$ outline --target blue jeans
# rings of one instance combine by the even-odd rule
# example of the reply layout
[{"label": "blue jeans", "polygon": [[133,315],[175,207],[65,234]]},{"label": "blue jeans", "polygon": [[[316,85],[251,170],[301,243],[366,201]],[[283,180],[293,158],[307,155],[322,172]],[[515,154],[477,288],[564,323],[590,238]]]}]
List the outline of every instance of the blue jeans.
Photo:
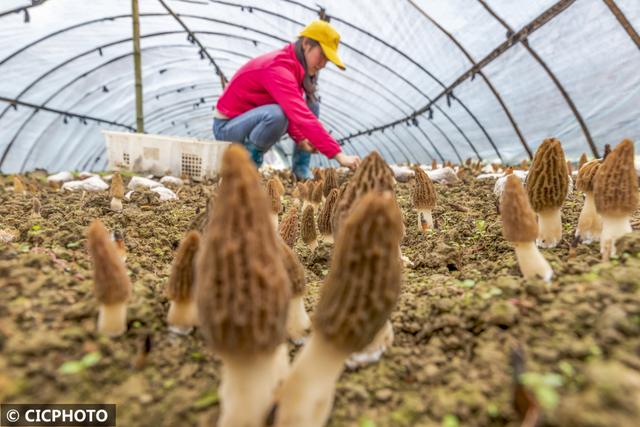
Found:
[{"label": "blue jeans", "polygon": [[[288,127],[288,120],[279,104],[269,104],[255,108],[229,120],[214,119],[213,126],[213,132],[216,139],[226,141],[238,142],[244,144],[250,153],[252,158],[258,167],[262,164],[263,154],[279,141],[286,132]],[[312,177],[309,165],[312,154],[298,148],[298,144],[294,144],[294,149],[292,161],[292,168],[297,177],[303,179],[309,179]],[[310,108],[314,115],[319,116],[319,103],[313,103]]]}]

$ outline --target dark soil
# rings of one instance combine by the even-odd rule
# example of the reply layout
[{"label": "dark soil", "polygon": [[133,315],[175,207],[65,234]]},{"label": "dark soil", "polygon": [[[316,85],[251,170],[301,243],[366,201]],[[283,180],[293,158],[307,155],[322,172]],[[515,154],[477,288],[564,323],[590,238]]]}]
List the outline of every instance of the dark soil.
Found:
[{"label": "dark soil", "polygon": [[[577,192],[570,195],[563,208],[564,240],[557,248],[543,251],[555,271],[552,284],[521,279],[511,245],[503,240],[491,182],[469,181],[448,187],[437,184],[438,206],[433,213],[438,228],[427,234],[418,231],[416,213],[410,208],[410,183],[398,184],[397,191],[408,231],[401,249],[416,265],[405,269],[402,295],[392,318],[396,340],[379,363],[341,375],[329,426],[520,426],[513,404],[513,383],[509,357],[511,348],[522,347],[526,358],[526,382],[542,406],[546,426],[637,426],[640,419],[640,231],[620,241],[620,256],[601,264],[598,244],[582,245],[570,256],[570,244],[583,198]],[[0,177],[0,229],[17,237],[12,243],[0,243],[0,403],[117,403],[119,426],[183,426],[212,424],[218,410],[219,362],[210,354],[198,331],[186,337],[169,334],[165,319],[168,303],[164,290],[175,249],[211,193],[211,184],[188,185],[179,190],[179,201],[159,203],[153,196],[136,198],[119,214],[110,211],[108,192],[96,194],[60,193],[44,186],[42,172],[26,177],[38,186],[37,196],[42,206],[41,218],[31,216],[32,197],[14,194],[10,177]],[[128,252],[127,264],[134,288],[128,311],[129,329],[124,336],[111,340],[95,333],[97,305],[92,293],[91,263],[85,249],[85,230],[93,218],[101,218],[110,229],[123,232]],[[296,250],[308,269],[307,308],[313,311],[321,281],[328,271],[332,247],[323,243],[313,254],[299,240]],[[145,341],[151,341],[151,350],[144,359]],[[287,194],[285,208],[293,202]]]}]

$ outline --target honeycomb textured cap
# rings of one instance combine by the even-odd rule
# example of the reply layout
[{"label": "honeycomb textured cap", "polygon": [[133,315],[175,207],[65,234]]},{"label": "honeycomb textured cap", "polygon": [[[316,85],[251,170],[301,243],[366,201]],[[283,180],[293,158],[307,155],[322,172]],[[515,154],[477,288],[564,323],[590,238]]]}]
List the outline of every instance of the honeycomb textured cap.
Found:
[{"label": "honeycomb textured cap", "polygon": [[347,218],[339,233],[332,258],[330,271],[323,286],[313,322],[316,331],[321,334],[338,348],[350,352],[360,351],[369,344],[388,319],[396,303],[400,291],[401,275],[401,262],[398,249],[402,233],[402,220],[399,210],[391,193],[369,192],[357,204]]},{"label": "honeycomb textured cap", "polygon": [[591,161],[586,163],[579,169],[576,181],[576,188],[580,191],[587,193],[589,192],[593,192],[594,178],[597,172],[601,165],[601,161],[597,159]]},{"label": "honeycomb textured cap", "polygon": [[279,228],[279,234],[282,239],[289,247],[293,248],[297,239],[299,235],[299,226],[298,209],[293,205],[282,221]]},{"label": "honeycomb textured cap", "polygon": [[171,300],[179,302],[185,302],[193,299],[193,287],[195,275],[195,256],[198,250],[201,238],[200,233],[195,230],[190,230],[180,244],[175,255],[167,288],[167,297]]},{"label": "honeycomb textured cap", "polygon": [[314,209],[312,205],[307,205],[303,212],[301,224],[301,237],[304,243],[308,244],[313,241],[316,240],[317,236],[315,222],[315,213]]},{"label": "honeycomb textured cap", "polygon": [[321,209],[318,216],[318,230],[321,235],[326,236],[332,234],[332,218],[333,214],[339,195],[339,188],[333,188],[330,192],[326,199],[324,204]]},{"label": "honeycomb textured cap", "polygon": [[266,188],[267,193],[269,197],[270,201],[271,213],[278,214],[282,211],[281,194],[278,188],[277,184],[273,178],[268,180]]},{"label": "honeycomb textured cap", "polygon": [[501,212],[503,235],[505,239],[511,242],[528,242],[535,241],[538,235],[538,226],[535,213],[531,207],[528,198],[521,181],[518,177],[512,174],[508,176],[506,182],[501,201]]},{"label": "honeycomb textured cap", "polygon": [[348,182],[344,192],[341,196],[336,206],[334,213],[332,227],[335,235],[339,230],[339,226],[359,198],[371,191],[375,191],[382,192],[387,191],[394,192],[394,185],[395,179],[393,173],[387,164],[377,151],[373,151],[363,159],[360,165],[353,176]]},{"label": "honeycomb textured cap", "polygon": [[412,198],[415,209],[433,209],[436,204],[436,193],[434,185],[426,172],[421,167],[415,167],[415,181],[412,194]]},{"label": "honeycomb textured cap", "polygon": [[112,241],[109,233],[101,221],[97,219],[90,224],[87,233],[87,240],[88,250],[94,264],[94,290],[96,297],[101,304],[110,305],[123,303],[129,299],[131,291],[131,284],[124,263],[118,253],[115,245]]},{"label": "honeycomb textured cap", "polygon": [[115,198],[120,199],[124,199],[124,185],[121,174],[118,172],[114,172],[111,183],[110,191],[110,195]]},{"label": "honeycomb textured cap", "polygon": [[196,297],[201,327],[209,345],[215,352],[229,354],[253,354],[272,350],[284,341],[286,317],[290,295],[290,282],[281,256],[275,231],[268,215],[269,203],[256,170],[245,149],[238,144],[232,144],[223,155],[221,172],[222,178],[216,205],[211,214],[196,260]]},{"label": "honeycomb textured cap", "polygon": [[333,168],[329,168],[324,171],[323,192],[324,198],[328,197],[328,196],[332,189],[338,188],[338,178],[337,171]]},{"label": "honeycomb textured cap", "polygon": [[587,153],[582,153],[579,159],[578,166],[578,170],[585,164],[588,162],[588,158],[586,154]]},{"label": "honeycomb textured cap", "polygon": [[319,204],[322,202],[323,196],[323,190],[324,184],[322,180],[316,182],[313,186],[313,191],[312,191],[310,199],[312,203]]},{"label": "honeycomb textured cap", "polygon": [[534,158],[526,179],[527,187],[527,193],[532,207],[536,212],[540,212],[549,209],[561,207],[567,195],[569,180],[564,153],[560,141],[554,138],[545,139],[536,152]]},{"label": "honeycomb textured cap", "polygon": [[287,273],[291,284],[292,296],[297,297],[304,295],[306,282],[304,266],[303,266],[298,257],[294,252],[285,242],[279,239],[279,246]]},{"label": "honeycomb textured cap", "polygon": [[595,176],[594,195],[597,213],[613,216],[617,215],[622,216],[631,215],[638,206],[638,180],[634,162],[634,144],[626,138],[604,159]]}]

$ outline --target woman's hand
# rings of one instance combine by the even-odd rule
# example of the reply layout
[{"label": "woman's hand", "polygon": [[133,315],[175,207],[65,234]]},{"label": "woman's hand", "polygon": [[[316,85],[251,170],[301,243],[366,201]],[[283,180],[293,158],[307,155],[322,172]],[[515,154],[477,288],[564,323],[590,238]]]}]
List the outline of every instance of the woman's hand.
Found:
[{"label": "woman's hand", "polygon": [[347,167],[352,170],[354,170],[358,167],[360,163],[360,159],[358,156],[346,155],[342,152],[340,152],[333,157],[341,166]]}]

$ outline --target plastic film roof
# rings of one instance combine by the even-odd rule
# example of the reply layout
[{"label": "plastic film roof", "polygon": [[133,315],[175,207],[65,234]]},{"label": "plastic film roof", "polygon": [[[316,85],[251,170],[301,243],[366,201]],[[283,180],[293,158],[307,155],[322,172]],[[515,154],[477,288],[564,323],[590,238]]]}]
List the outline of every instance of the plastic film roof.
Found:
[{"label": "plastic film roof", "polygon": [[[625,137],[640,141],[640,0],[542,0],[534,1],[492,0],[346,0],[256,0],[234,1],[200,0],[163,0],[139,0],[145,125],[145,132],[212,139],[212,109],[222,89],[215,68],[200,50],[201,43],[228,80],[246,60],[292,42],[301,28],[323,11],[342,35],[340,53],[348,68],[345,73],[329,64],[320,76],[321,120],[349,153],[363,155],[376,148],[390,163],[458,161],[471,157],[514,163],[528,157],[547,136],[559,137],[569,158],[602,153],[605,144],[616,144]],[[105,143],[99,129],[134,130],[135,114],[131,1],[123,0],[61,0],[1,0],[0,11],[0,171],[7,173],[43,168],[53,171],[65,169],[103,169],[107,164]],[[282,140],[276,152],[285,157],[292,149],[292,141]],[[167,8],[174,12],[197,39],[193,39]],[[325,158],[316,154],[314,165],[329,165]]]}]

